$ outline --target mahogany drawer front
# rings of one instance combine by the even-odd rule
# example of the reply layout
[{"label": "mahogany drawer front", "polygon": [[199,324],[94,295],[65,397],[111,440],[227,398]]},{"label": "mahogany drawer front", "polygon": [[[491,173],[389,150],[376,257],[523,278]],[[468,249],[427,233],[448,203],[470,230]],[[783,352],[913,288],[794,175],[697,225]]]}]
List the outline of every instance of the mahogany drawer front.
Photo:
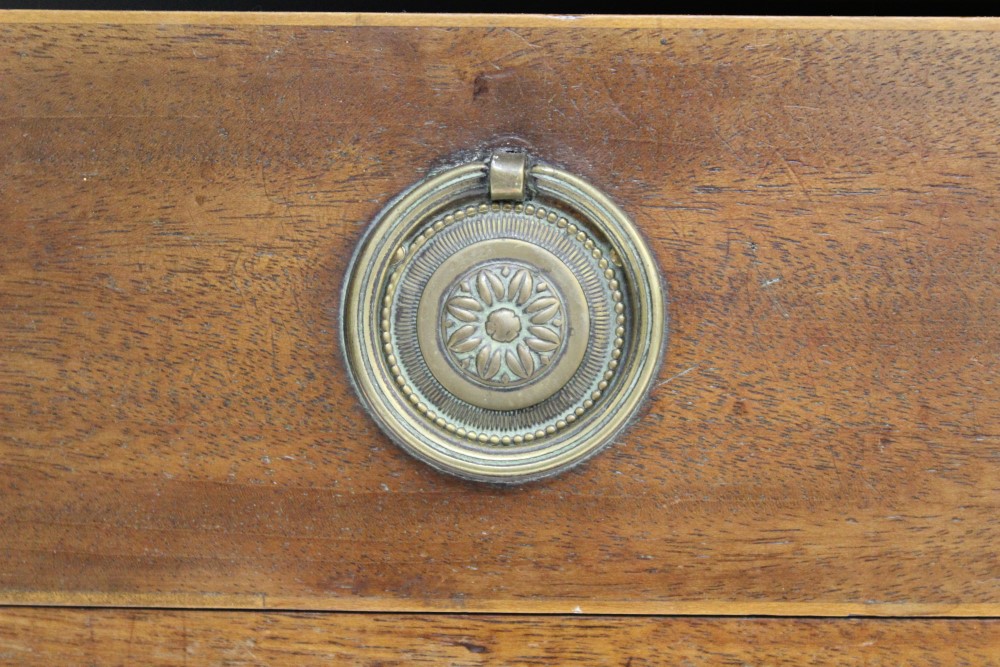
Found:
[{"label": "mahogany drawer front", "polygon": [[[703,614],[994,616],[1000,608],[1000,461],[998,149],[998,22],[297,15],[48,14],[0,12],[0,460],[0,603],[331,610]],[[517,146],[578,173],[605,190],[636,222],[656,256],[669,291],[670,339],[659,381],[637,422],[600,456],[556,479],[499,489],[446,477],[410,458],[381,434],[350,388],[338,340],[340,290],[348,261],[366,225],[391,198],[435,168],[495,144]]]}]

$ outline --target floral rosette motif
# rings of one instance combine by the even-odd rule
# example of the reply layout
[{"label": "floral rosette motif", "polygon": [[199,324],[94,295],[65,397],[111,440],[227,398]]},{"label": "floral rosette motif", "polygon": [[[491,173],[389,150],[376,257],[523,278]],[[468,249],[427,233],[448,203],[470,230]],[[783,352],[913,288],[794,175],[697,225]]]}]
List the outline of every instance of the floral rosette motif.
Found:
[{"label": "floral rosette motif", "polygon": [[478,382],[494,386],[516,386],[530,382],[542,376],[563,346],[565,317],[563,301],[559,294],[530,267],[506,262],[482,266],[458,281],[446,300],[442,314],[442,325],[448,353],[465,374]]}]

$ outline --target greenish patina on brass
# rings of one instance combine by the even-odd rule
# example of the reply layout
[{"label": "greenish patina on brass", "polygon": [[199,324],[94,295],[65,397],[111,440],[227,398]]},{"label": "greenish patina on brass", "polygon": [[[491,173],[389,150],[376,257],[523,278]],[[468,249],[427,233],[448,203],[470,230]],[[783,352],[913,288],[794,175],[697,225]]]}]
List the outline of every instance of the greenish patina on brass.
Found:
[{"label": "greenish patina on brass", "polygon": [[393,202],[371,225],[354,258],[345,283],[342,316],[344,348],[355,386],[368,410],[390,437],[410,453],[443,471],[476,480],[515,483],[551,475],[579,463],[610,442],[635,415],[654,379],[667,335],[664,291],[651,253],[626,215],[602,193],[576,176],[528,158],[524,153],[496,152],[487,160],[460,165],[423,181]]}]

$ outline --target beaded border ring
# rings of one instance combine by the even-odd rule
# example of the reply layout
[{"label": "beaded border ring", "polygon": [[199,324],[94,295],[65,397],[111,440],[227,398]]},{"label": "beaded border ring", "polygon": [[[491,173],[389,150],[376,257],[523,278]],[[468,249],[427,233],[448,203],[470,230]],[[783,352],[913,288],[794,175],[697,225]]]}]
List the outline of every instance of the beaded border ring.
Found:
[{"label": "beaded border ring", "polygon": [[[342,297],[342,345],[355,388],[366,408],[389,437],[414,456],[445,472],[482,482],[517,483],[550,476],[582,462],[612,441],[637,413],[656,375],[668,333],[664,287],[648,247],[624,213],[592,185],[564,171],[514,154],[515,170],[505,169],[495,153],[491,159],[463,164],[426,179],[393,201],[368,228],[349,266]],[[499,154],[509,165],[511,154]]]}]

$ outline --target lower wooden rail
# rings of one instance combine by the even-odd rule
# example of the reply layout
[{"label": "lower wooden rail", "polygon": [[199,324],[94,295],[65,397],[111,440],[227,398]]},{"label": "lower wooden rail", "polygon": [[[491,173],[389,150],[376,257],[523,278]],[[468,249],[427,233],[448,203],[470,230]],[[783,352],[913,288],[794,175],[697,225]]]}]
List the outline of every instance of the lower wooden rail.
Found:
[{"label": "lower wooden rail", "polygon": [[1000,620],[900,619],[846,619],[495,615],[312,613],[6,607],[0,610],[0,664],[35,665],[73,664],[136,665],[220,664],[231,665],[340,664],[363,665],[628,665],[811,665],[1000,665]]}]

